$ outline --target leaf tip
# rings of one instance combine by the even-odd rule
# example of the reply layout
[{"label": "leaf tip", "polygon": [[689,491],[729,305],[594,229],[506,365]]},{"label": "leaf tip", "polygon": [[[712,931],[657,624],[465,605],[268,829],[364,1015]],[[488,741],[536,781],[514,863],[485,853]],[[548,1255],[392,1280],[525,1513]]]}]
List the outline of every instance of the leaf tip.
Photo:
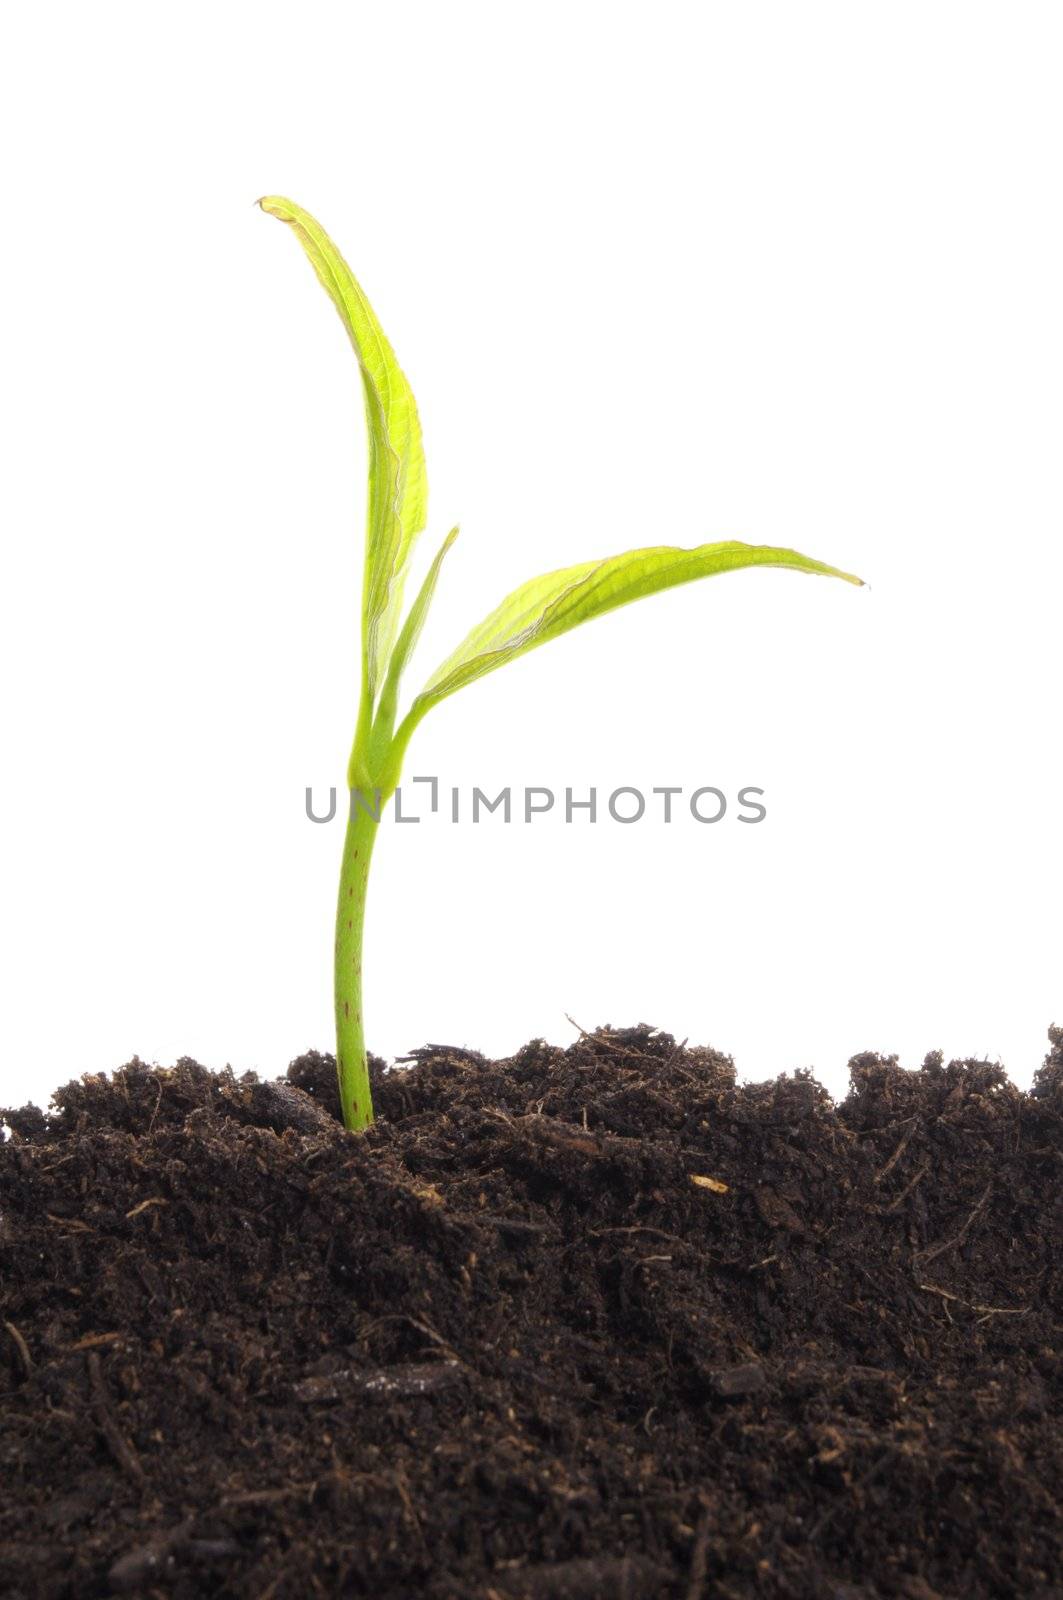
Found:
[{"label": "leaf tip", "polygon": [[282,220],[286,220],[291,211],[291,205],[281,197],[274,195],[268,195],[259,198],[255,203],[266,213]]},{"label": "leaf tip", "polygon": [[856,575],[838,568],[829,567],[825,569],[828,574],[835,576],[857,587],[867,587],[865,580]]}]

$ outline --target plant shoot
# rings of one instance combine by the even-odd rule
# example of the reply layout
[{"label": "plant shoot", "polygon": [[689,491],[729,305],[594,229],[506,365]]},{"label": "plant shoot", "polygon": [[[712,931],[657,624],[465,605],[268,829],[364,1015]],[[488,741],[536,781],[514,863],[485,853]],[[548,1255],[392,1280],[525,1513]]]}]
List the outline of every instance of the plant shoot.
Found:
[{"label": "plant shoot", "polygon": [[446,698],[477,679],[601,614],[670,587],[741,568],[769,565],[861,583],[860,579],[787,548],[726,541],[689,548],[651,546],[581,563],[531,579],[509,594],[433,673],[400,719],[400,686],[431,605],[443,561],[458,532],[454,527],[443,541],[412,604],[403,616],[404,586],[412,550],[427,521],[427,480],[421,430],[413,393],[363,291],[331,239],[311,215],[288,199],[272,196],[258,202],[265,211],[291,226],[344,324],[360,368],[368,428],[368,513],[362,593],[360,669],[356,726],[346,778],[351,797],[341,870],[335,937],[336,1060],[343,1122],[351,1130],[368,1126],[373,1116],[366,1055],[362,987],[362,953],[367,884],[381,806],[395,791],[410,738],[423,718]]}]

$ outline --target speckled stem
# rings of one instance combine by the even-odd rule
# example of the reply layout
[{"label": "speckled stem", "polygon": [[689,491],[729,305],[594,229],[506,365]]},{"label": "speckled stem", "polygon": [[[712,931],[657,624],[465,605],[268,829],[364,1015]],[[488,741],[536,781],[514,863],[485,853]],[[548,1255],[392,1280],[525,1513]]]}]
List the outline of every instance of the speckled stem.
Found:
[{"label": "speckled stem", "polygon": [[340,878],[335,941],[335,995],[338,1087],[344,1125],[350,1129],[364,1129],[374,1120],[365,1047],[362,986],[363,932],[369,864],[380,823],[366,806],[375,804],[375,797],[366,795],[364,804],[358,793],[352,794]]}]

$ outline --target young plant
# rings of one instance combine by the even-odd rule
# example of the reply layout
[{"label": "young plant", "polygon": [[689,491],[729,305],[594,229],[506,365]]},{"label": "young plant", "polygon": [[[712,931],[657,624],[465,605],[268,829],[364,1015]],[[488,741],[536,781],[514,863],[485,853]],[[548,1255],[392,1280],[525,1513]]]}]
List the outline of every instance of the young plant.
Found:
[{"label": "young plant", "polygon": [[400,721],[398,714],[400,683],[426,619],[444,558],[458,532],[448,533],[403,621],[403,588],[411,553],[427,517],[427,480],[420,424],[412,391],[361,287],[327,234],[310,214],[287,199],[271,195],[258,204],[292,228],[347,329],[361,371],[369,436],[368,518],[362,599],[360,687],[357,721],[347,774],[350,804],[340,878],[335,941],[336,1057],[343,1122],[351,1130],[368,1126],[373,1116],[365,1046],[362,988],[363,929],[368,875],[382,803],[394,793],[411,735],[427,713],[465,685],[603,613],[672,586],[744,567],[771,566],[836,577],[858,585],[862,580],[789,549],[727,541],[685,549],[658,545],[588,561],[538,577],[516,588],[435,671]]}]

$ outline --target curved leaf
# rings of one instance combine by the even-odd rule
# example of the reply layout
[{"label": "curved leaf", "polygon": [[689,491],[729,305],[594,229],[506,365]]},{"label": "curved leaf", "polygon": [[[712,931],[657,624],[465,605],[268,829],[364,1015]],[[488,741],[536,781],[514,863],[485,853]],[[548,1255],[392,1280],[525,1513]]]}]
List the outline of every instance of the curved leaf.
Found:
[{"label": "curved leaf", "polygon": [[836,577],[860,585],[863,580],[788,549],[732,542],[706,544],[689,550],[673,547],[649,547],[563,569],[529,581],[512,592],[495,611],[480,623],[433,675],[410,709],[410,730],[431,707],[465,685],[592,618],[656,592],[703,577],[751,566],[771,566]]},{"label": "curved leaf", "polygon": [[[370,772],[379,776],[379,771],[388,759],[395,724],[401,678],[419,639],[434,596],[442,563],[458,535],[459,530],[456,525],[444,539],[411,606],[390,657],[370,737],[369,752]],[[389,777],[373,784],[385,790],[385,799],[393,792],[394,784],[388,789]],[[356,786],[353,764],[349,774],[350,786]]]},{"label": "curved leaf", "polygon": [[336,246],[314,217],[293,202],[280,196],[268,196],[258,201],[263,210],[290,225],[345,325],[359,363],[364,385],[369,436],[369,504],[363,596],[363,672],[371,702],[382,680],[398,624],[406,567],[415,540],[425,525],[427,514],[427,475],[418,412],[412,391],[364,293]]}]

